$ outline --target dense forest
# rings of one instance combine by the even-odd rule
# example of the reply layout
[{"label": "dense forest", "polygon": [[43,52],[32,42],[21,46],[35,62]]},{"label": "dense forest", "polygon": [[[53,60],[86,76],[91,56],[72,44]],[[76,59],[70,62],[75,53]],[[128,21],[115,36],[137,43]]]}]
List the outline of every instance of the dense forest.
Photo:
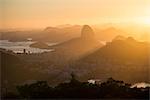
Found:
[{"label": "dense forest", "polygon": [[131,88],[131,84],[125,83],[123,81],[115,80],[112,78],[108,78],[107,81],[103,82],[99,84],[94,84],[87,82],[81,82],[77,80],[74,74],[71,74],[72,78],[71,76],[70,82],[62,83],[61,83],[54,87],[49,86],[48,82],[46,81],[38,81],[34,83],[29,84],[25,84],[16,86],[17,91],[15,92],[10,92],[6,93],[3,97],[3,99],[13,98],[14,99],[39,99],[58,98],[73,98],[80,99],[78,98],[92,99],[101,98],[106,99],[112,98],[119,99],[123,98],[130,99],[148,99],[149,97],[149,87],[143,88],[136,88],[138,87]]}]

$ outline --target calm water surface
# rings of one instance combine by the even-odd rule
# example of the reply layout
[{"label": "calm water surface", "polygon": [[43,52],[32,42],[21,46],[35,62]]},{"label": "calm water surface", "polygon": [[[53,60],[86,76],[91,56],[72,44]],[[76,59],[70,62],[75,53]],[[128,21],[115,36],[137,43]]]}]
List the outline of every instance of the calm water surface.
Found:
[{"label": "calm water surface", "polygon": [[[11,50],[16,53],[22,53],[24,48],[25,49],[26,49],[27,52],[30,51],[30,53],[40,53],[44,52],[53,51],[53,49],[43,49],[35,48],[28,46],[31,44],[36,42],[34,41],[30,41],[16,42],[10,42],[7,40],[0,40],[0,48],[5,48],[3,49]],[[48,43],[49,46],[57,44],[55,43]]]}]

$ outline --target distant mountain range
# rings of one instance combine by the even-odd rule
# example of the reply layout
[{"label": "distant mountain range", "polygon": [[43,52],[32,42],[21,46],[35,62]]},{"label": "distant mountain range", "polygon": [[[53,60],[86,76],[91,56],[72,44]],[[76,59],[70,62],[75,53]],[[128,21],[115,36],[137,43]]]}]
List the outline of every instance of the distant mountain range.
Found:
[{"label": "distant mountain range", "polygon": [[[32,38],[33,41],[51,42],[60,42],[58,43],[63,42],[69,40],[73,38],[80,37],[81,33],[82,26],[80,25],[59,25],[61,26],[53,27],[46,27],[45,29],[41,30],[19,31],[10,31],[0,32],[1,38],[1,39],[5,39],[11,41],[27,41],[27,38]],[[102,28],[104,29],[94,28],[95,33],[95,37],[99,40],[104,41],[111,41],[115,36],[119,35],[123,35],[127,34],[123,31],[114,27],[110,26],[111,27]]]},{"label": "distant mountain range", "polygon": [[110,27],[103,29],[97,29],[96,31],[97,35],[96,33],[98,39],[102,41],[110,41],[115,38],[115,37],[119,35],[123,35],[123,36],[128,34],[122,30],[116,28],[111,26],[112,27]]},{"label": "distant mountain range", "polygon": [[76,26],[60,27],[46,27],[46,28],[42,30],[38,30],[24,31],[10,31],[0,32],[0,37],[1,35],[0,39],[5,39],[11,41],[27,41],[27,38],[32,38],[33,41],[51,42],[60,42],[68,40],[72,38],[78,37],[80,34],[81,26],[77,26],[76,24]]}]

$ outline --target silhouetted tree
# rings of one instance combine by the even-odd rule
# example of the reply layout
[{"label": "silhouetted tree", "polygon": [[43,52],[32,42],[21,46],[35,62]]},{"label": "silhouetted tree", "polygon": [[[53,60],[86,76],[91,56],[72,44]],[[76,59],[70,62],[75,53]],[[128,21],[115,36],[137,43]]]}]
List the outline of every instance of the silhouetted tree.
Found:
[{"label": "silhouetted tree", "polygon": [[17,89],[22,97],[29,98],[47,98],[51,90],[51,86],[50,88],[46,81],[37,81],[36,83],[30,84],[26,84],[21,86],[17,86]]},{"label": "silhouetted tree", "polygon": [[124,81],[115,80],[112,78],[107,78],[109,79],[105,82],[101,83],[101,85],[92,84],[87,82],[82,82],[78,81],[73,73],[71,75],[71,79],[69,83],[62,83],[57,86],[54,88],[50,87],[46,81],[37,81],[36,83],[21,85],[22,86],[17,86],[17,89],[20,94],[21,97],[26,98],[64,98],[88,98],[86,99],[94,98],[92,99],[99,98],[127,98],[144,99],[148,99],[149,97],[149,88],[144,88],[140,89],[138,88],[130,88],[131,85],[123,82]]}]

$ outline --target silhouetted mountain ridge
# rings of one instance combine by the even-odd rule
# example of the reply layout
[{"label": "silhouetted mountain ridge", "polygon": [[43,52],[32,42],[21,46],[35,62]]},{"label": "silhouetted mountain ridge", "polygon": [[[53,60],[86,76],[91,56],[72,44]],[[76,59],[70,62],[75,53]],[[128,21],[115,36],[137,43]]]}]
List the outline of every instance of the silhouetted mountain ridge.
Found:
[{"label": "silhouetted mountain ridge", "polygon": [[81,37],[77,38],[74,38],[70,40],[64,42],[57,45],[52,46],[53,49],[54,47],[56,54],[62,54],[66,56],[72,56],[70,57],[74,58],[85,55],[87,53],[103,46],[99,41],[94,38],[95,36],[94,32],[90,26],[86,25],[84,26],[83,27],[81,31]]},{"label": "silhouetted mountain ridge", "polygon": [[75,62],[76,63],[72,66],[75,67],[80,68],[80,70],[86,70],[86,73],[84,73],[83,77],[90,78],[91,76],[97,78],[105,78],[111,76],[112,76],[118,79],[121,79],[128,82],[146,81],[149,80],[148,76],[148,68],[150,67],[149,62],[149,58],[150,44],[148,43],[143,42],[139,42],[135,40],[131,37],[128,38],[124,40],[117,40],[110,42],[109,42],[104,46],[96,51],[86,56]]},{"label": "silhouetted mountain ridge", "polygon": [[115,58],[127,60],[137,60],[140,59],[138,60],[142,59],[141,60],[143,59],[141,58],[146,59],[146,56],[147,58],[149,51],[148,53],[149,49],[149,44],[147,43],[142,42],[138,42],[132,38],[130,37],[125,40],[117,40],[107,43],[106,46],[103,47],[94,53],[93,55],[96,55],[97,57],[100,56],[98,57],[102,56],[108,58]]}]

